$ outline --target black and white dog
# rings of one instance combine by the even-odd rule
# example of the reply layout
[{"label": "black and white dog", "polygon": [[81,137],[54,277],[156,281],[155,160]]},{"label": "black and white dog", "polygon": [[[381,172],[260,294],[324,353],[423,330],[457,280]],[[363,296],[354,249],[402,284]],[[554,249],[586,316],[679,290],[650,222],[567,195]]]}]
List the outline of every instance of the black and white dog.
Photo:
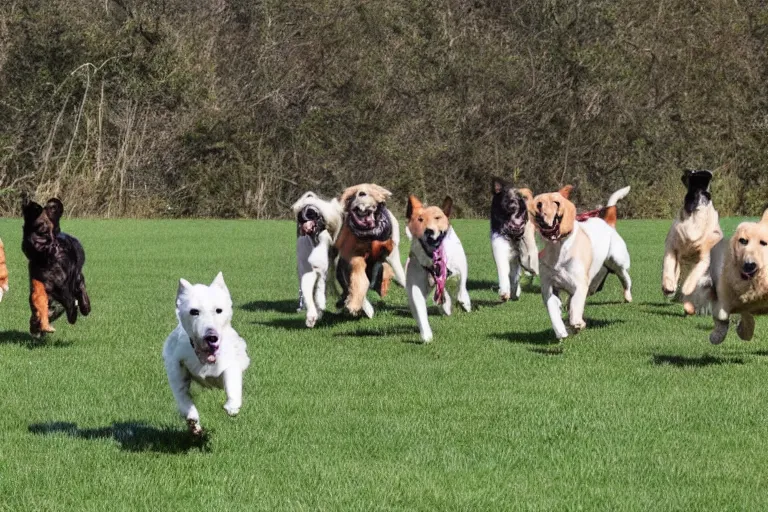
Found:
[{"label": "black and white dog", "polygon": [[299,303],[298,310],[306,309],[306,326],[312,328],[321,317],[326,308],[326,283],[330,268],[334,267],[337,252],[334,246],[342,225],[342,205],[336,198],[329,201],[321,199],[313,192],[306,192],[292,207],[297,223],[297,244],[296,249],[299,284]]},{"label": "black and white dog", "polygon": [[499,284],[499,295],[502,301],[517,300],[521,295],[520,279],[523,269],[534,275],[538,275],[539,271],[538,251],[535,240],[535,227],[529,219],[527,203],[532,197],[531,189],[524,188],[515,188],[498,178],[493,178],[492,183],[491,224],[491,244],[498,274]]}]

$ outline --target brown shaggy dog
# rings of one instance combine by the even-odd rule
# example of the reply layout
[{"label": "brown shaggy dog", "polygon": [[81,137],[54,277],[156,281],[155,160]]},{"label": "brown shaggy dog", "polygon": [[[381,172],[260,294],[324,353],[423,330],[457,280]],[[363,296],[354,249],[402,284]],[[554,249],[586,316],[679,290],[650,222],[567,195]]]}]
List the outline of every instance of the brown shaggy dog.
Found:
[{"label": "brown shaggy dog", "polygon": [[[744,340],[750,340],[753,336],[755,324],[754,315],[768,315],[768,240],[768,209],[759,222],[745,222],[740,224],[730,241],[721,241],[712,252],[713,279],[717,284],[717,297],[713,304],[713,316],[715,325],[710,337],[711,344],[719,344],[724,340],[728,331],[730,314],[740,314],[741,318],[737,328],[737,335]],[[724,261],[720,264],[721,254]]]},{"label": "brown shaggy dog", "polygon": [[340,197],[344,213],[343,226],[334,246],[339,250],[339,263],[337,267],[337,278],[343,289],[342,302],[351,315],[358,315],[362,309],[368,318],[373,316],[373,308],[366,298],[367,290],[373,287],[382,297],[386,296],[392,276],[400,285],[405,286],[405,273],[400,261],[399,250],[399,225],[396,219],[386,207],[386,200],[391,196],[391,192],[375,184],[360,184],[346,189]]},{"label": "brown shaggy dog", "polygon": [[[702,301],[697,299],[698,295],[691,297],[698,288],[705,289],[711,286],[708,280],[711,249],[724,237],[719,224],[719,216],[712,203],[709,187],[713,172],[706,170],[686,170],[681,179],[688,189],[683,205],[669,230],[665,243],[665,253],[663,262],[662,289],[664,294],[671,297],[675,294],[681,274],[681,268],[691,268],[682,286],[683,303],[686,314],[694,314]],[[706,283],[702,283],[702,278],[708,279]]]}]

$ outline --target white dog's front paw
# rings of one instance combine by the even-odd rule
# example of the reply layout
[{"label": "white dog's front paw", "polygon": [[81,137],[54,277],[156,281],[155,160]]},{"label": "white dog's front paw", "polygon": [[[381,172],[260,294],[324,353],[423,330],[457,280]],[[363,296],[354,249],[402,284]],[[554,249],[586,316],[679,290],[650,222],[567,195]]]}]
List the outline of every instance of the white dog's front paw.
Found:
[{"label": "white dog's front paw", "polygon": [[430,343],[433,338],[433,334],[430,330],[429,332],[426,332],[421,335],[421,339],[423,343]]},{"label": "white dog's front paw", "polygon": [[308,328],[313,328],[318,320],[319,320],[319,314],[315,313],[316,314],[310,314],[308,313],[306,317],[306,321],[305,323]]},{"label": "white dog's front paw", "polygon": [[584,320],[582,319],[571,323],[571,326],[575,333],[577,333],[585,328],[586,328],[586,324]]},{"label": "white dog's front paw", "polygon": [[568,337],[568,333],[567,329],[563,326],[563,327],[554,329],[555,333],[557,339],[560,340],[564,339]]},{"label": "white dog's front paw", "polygon": [[203,430],[198,420],[194,419],[187,419],[187,423],[189,431],[192,435],[199,436],[203,434]]},{"label": "white dog's front paw", "polygon": [[233,402],[227,401],[224,405],[223,407],[229,416],[235,416],[239,413],[241,406],[241,404],[236,404]]}]

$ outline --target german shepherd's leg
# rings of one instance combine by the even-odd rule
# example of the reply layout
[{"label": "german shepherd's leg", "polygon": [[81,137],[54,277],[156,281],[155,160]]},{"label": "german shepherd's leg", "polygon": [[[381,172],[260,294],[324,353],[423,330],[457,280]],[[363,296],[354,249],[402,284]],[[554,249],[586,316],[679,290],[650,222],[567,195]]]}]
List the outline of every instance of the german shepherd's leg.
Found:
[{"label": "german shepherd's leg", "polygon": [[349,279],[349,293],[346,299],[346,309],[353,315],[358,315],[363,307],[363,303],[366,298],[366,294],[369,288],[370,283],[366,273],[366,260],[361,256],[353,256],[349,263],[350,268]]},{"label": "german shepherd's leg", "polygon": [[49,299],[44,283],[31,277],[30,284],[30,296],[29,301],[32,314],[30,318],[30,333],[34,336],[39,336],[44,333],[55,332],[55,329],[50,325],[48,313],[49,309]]}]

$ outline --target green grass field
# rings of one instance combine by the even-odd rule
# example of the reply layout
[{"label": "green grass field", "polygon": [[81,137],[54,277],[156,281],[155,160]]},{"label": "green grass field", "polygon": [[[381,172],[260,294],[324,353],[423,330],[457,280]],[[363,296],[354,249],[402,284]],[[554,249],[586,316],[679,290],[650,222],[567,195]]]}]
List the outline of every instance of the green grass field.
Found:
[{"label": "green grass field", "polygon": [[[372,321],[328,314],[314,330],[305,329],[302,314],[296,313],[295,228],[291,222],[180,220],[63,220],[64,230],[80,238],[87,251],[86,277],[94,313],[71,326],[59,318],[56,332],[40,343],[29,339],[26,262],[20,250],[21,220],[4,218],[0,222],[11,274],[11,291],[0,304],[0,356],[4,362],[0,388],[0,510],[502,510],[764,510],[768,508],[767,321],[759,318],[754,342],[740,342],[733,332],[721,347],[708,344],[711,317],[684,318],[681,305],[664,301],[660,291],[660,267],[668,221],[620,221],[619,229],[631,249],[634,304],[622,304],[618,280],[611,276],[604,291],[588,300],[586,331],[557,344],[535,282],[518,302],[499,304],[486,220],[454,222],[468,254],[473,311],[444,318],[430,308],[435,341],[422,346],[402,288],[395,287]],[[252,365],[246,374],[243,409],[236,419],[225,416],[223,392],[196,389],[195,399],[209,434],[206,443],[194,443],[187,434],[166,381],[161,355],[162,342],[175,325],[174,301],[178,278],[207,283],[222,269],[235,303],[234,326],[248,342]],[[723,228],[729,236],[737,219],[724,219]]]}]

